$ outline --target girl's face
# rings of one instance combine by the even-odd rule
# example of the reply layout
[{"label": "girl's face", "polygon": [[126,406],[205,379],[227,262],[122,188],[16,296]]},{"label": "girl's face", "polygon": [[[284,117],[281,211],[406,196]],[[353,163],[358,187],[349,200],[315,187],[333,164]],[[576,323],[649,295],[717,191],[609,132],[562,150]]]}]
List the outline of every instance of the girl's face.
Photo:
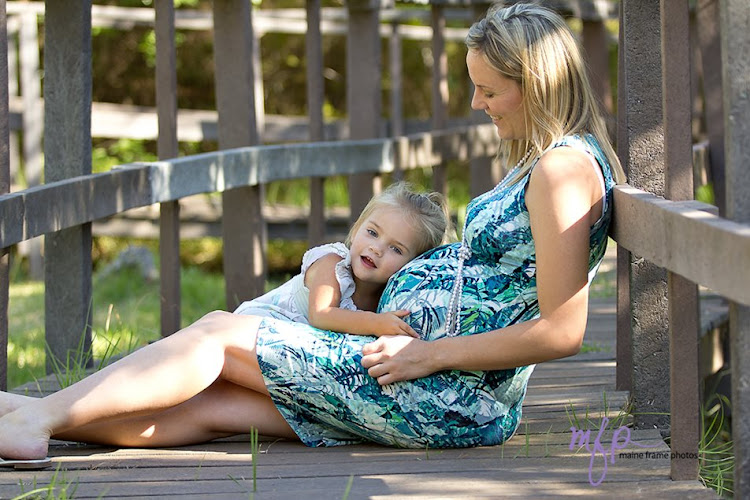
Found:
[{"label": "girl's face", "polygon": [[353,274],[360,281],[382,285],[397,271],[416,256],[416,251],[418,244],[417,234],[411,223],[405,221],[403,214],[396,208],[384,207],[373,210],[369,217],[365,219],[351,240],[350,250]]},{"label": "girl's face", "polygon": [[466,61],[469,74],[475,88],[471,103],[471,107],[476,110],[482,110],[490,117],[497,128],[498,136],[502,139],[527,139],[525,112],[520,85],[514,81],[502,75],[492,68],[479,51],[470,49],[467,54]]}]

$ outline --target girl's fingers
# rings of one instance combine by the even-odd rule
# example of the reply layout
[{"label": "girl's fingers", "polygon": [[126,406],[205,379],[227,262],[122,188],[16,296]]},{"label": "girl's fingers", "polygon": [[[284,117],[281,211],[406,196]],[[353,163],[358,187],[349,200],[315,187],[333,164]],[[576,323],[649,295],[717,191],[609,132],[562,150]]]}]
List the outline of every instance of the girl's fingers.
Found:
[{"label": "girl's fingers", "polygon": [[411,327],[407,324],[404,324],[403,331],[408,335],[415,338],[420,338],[416,331]]}]

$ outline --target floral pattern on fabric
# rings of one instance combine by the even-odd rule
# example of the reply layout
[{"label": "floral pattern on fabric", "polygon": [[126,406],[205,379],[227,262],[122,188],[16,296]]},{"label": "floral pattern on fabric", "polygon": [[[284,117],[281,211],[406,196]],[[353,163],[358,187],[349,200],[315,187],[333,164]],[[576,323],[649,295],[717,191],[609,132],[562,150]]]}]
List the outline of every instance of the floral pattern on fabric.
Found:
[{"label": "floral pattern on fabric", "polygon": [[[304,443],[310,446],[346,444],[367,441],[392,446],[418,448],[462,447],[499,444],[511,437],[520,422],[523,397],[534,366],[492,371],[443,371],[424,378],[381,387],[361,366],[361,348],[374,338],[328,332],[280,319],[263,319],[259,332],[257,350],[259,363],[271,396],[280,412]],[[524,195],[530,174],[515,184],[504,185],[473,200],[467,208],[467,241],[473,254],[465,263],[461,316],[461,335],[479,334],[538,317],[535,253]],[[426,340],[434,340],[446,335],[445,319],[453,285],[459,244],[449,244],[429,251],[411,262],[391,278],[382,297],[379,311],[406,309],[412,312],[404,319]],[[604,254],[611,211],[611,191],[614,184],[606,159],[592,136],[569,136],[554,146],[573,146],[593,155],[602,167],[606,193],[602,218],[591,228],[589,268],[592,278]]]}]

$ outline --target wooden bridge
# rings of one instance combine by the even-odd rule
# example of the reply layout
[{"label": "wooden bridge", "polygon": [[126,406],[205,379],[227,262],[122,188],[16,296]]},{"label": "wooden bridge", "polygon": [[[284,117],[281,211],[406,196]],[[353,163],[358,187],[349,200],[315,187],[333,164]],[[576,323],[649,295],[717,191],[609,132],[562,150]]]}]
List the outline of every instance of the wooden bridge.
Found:
[{"label": "wooden bridge", "polygon": [[[613,299],[595,299],[591,302],[589,324],[584,341],[591,349],[567,359],[538,365],[530,381],[522,422],[516,435],[502,446],[461,449],[400,450],[373,445],[363,445],[312,449],[291,441],[261,439],[255,451],[250,435],[200,445],[163,450],[117,449],[57,442],[52,445],[53,468],[44,472],[0,472],[0,498],[11,498],[36,489],[52,488],[60,498],[66,493],[75,498],[233,498],[281,499],[302,498],[337,499],[417,498],[434,499],[576,497],[611,498],[626,491],[629,496],[651,498],[717,498],[716,494],[698,481],[673,481],[670,477],[670,450],[657,429],[631,430],[627,406],[627,392],[615,390],[615,304]],[[39,395],[56,387],[51,378],[40,385],[32,382],[14,392]],[[706,297],[706,318],[718,300]],[[590,432],[589,436],[574,435],[570,427]],[[611,251],[604,264],[613,267],[615,256]]]},{"label": "wooden bridge", "polygon": [[[256,451],[243,439],[183,449],[152,452],[58,445],[51,450],[60,473],[0,473],[0,496],[20,494],[55,478],[55,485],[78,484],[76,496],[151,497],[161,495],[252,497],[254,470],[259,498],[316,495],[325,498],[415,497],[598,496],[632,495],[689,497],[712,494],[698,483],[701,399],[699,285],[729,301],[728,338],[722,339],[731,360],[735,493],[741,499],[750,492],[750,382],[750,199],[750,49],[750,8],[745,0],[701,0],[691,12],[688,0],[620,1],[617,148],[630,182],[615,189],[615,220],[611,235],[617,243],[617,303],[593,303],[588,336],[609,349],[538,366],[530,387],[522,429],[506,446],[465,450],[395,450],[369,446],[309,450],[293,443],[263,441]],[[175,9],[172,1],[156,0],[153,8],[157,43],[157,101],[159,162],[125,165],[102,174],[91,175],[91,98],[90,75],[91,3],[79,0],[51,0],[45,3],[44,125],[45,184],[11,193],[8,147],[0,150],[0,234],[0,346],[8,342],[9,247],[45,235],[46,336],[52,355],[63,359],[90,329],[91,223],[131,209],[159,204],[163,332],[166,336],[180,327],[179,225],[180,200],[196,193],[221,192],[227,305],[258,294],[264,280],[262,185],[278,179],[311,178],[310,240],[318,239],[324,226],[322,191],[326,176],[349,175],[353,214],[376,187],[378,176],[419,168],[431,169],[436,189],[446,190],[445,168],[449,161],[468,167],[473,194],[489,188],[496,177],[490,162],[498,143],[492,126],[468,124],[448,128],[445,63],[446,15],[449,8],[469,8],[473,16],[487,7],[484,3],[435,1],[423,6],[431,27],[434,69],[431,131],[383,137],[379,59],[382,12],[395,7],[388,2],[348,0],[347,4],[348,140],[323,142],[320,3],[307,1],[309,143],[260,146],[253,80],[253,9],[246,0],[214,0],[212,14],[215,50],[218,152],[178,158],[174,50]],[[692,168],[693,132],[691,84],[700,66],[704,130],[718,206],[693,203]],[[605,1],[571,0],[547,2],[580,20],[589,59],[600,55],[604,21],[612,14]],[[598,439],[609,460],[603,481],[604,453],[570,450],[571,428],[590,424],[592,447],[605,415],[612,425]],[[8,134],[11,118],[7,73],[0,70],[0,143]],[[638,444],[655,445],[649,457],[610,455],[626,441],[634,454]],[[0,385],[5,386],[7,364],[5,350],[0,351]],[[630,423],[616,419],[627,397]],[[2,16],[11,2],[0,0]],[[670,434],[669,450],[660,438]]]}]

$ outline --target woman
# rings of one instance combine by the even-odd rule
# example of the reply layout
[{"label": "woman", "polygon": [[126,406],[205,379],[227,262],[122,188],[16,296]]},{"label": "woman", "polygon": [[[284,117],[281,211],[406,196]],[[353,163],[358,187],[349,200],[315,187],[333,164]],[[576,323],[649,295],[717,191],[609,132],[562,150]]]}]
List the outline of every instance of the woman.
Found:
[{"label": "woman", "polygon": [[75,385],[40,400],[3,394],[0,407],[0,457],[24,459],[44,458],[50,437],[125,446],[169,446],[200,442],[257,428],[263,434],[299,439],[310,446],[368,441],[404,447],[448,447],[499,444],[510,437],[518,425],[526,384],[534,363],[576,354],[580,348],[586,323],[589,282],[603,255],[611,212],[611,187],[623,177],[588,83],[579,48],[561,17],[544,8],[520,4],[492,10],[469,31],[467,65],[475,90],[471,106],[490,115],[502,142],[501,151],[514,166],[499,186],[469,203],[462,243],[443,246],[416,259],[390,280],[381,300],[380,310],[410,309],[408,321],[422,338],[347,336],[289,322],[214,312],[170,337],[142,349]]}]

